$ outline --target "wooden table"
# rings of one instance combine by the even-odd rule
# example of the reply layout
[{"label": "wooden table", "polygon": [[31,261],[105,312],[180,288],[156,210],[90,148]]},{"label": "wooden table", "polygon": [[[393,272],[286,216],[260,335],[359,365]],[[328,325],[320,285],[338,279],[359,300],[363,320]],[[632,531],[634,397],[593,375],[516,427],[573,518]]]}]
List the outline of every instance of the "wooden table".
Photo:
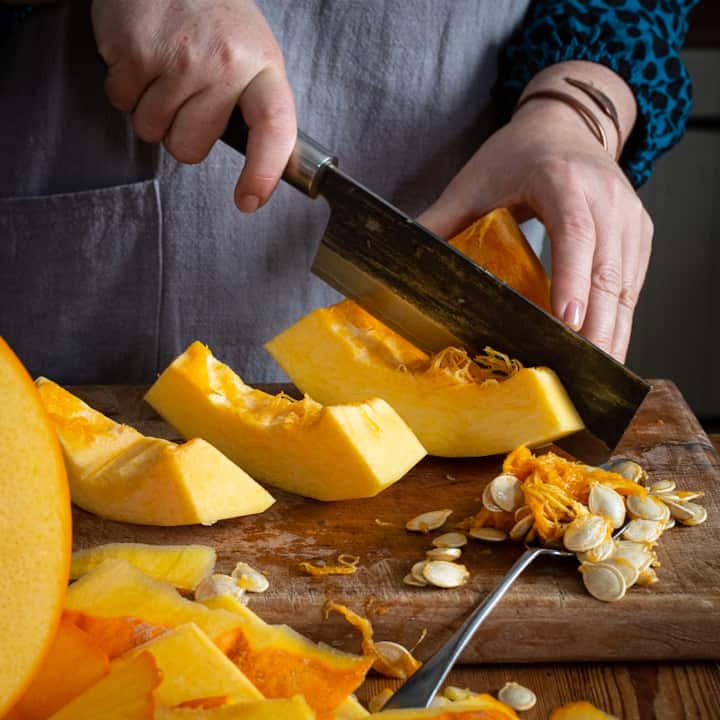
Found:
[{"label": "wooden table", "polygon": [[[692,619],[673,627],[667,608],[675,612],[674,604],[668,605],[666,590],[662,606],[663,619],[649,631],[674,636],[665,646],[682,648],[684,660],[673,661],[660,642],[649,651],[658,662],[643,662],[644,652],[638,652],[638,636],[649,636],[643,626],[639,635],[636,618],[628,617],[635,630],[623,639],[623,626],[615,623],[611,631],[617,634],[614,643],[623,650],[634,642],[632,652],[617,655],[618,659],[631,657],[639,661],[609,663],[607,649],[589,653],[587,642],[581,651],[563,651],[563,644],[549,637],[534,640],[525,633],[521,640],[529,647],[527,655],[502,648],[496,641],[492,655],[487,653],[481,644],[464,657],[471,663],[476,656],[483,664],[464,665],[452,671],[448,683],[478,691],[496,692],[507,680],[514,680],[537,691],[538,705],[521,716],[533,720],[547,717],[551,709],[572,700],[584,699],[625,720],[696,718],[700,720],[720,719],[720,667],[715,650],[720,647],[720,618],[706,619],[699,610],[686,584],[678,611]],[[633,441],[620,446],[659,454],[658,468],[670,457],[677,472],[677,458],[687,459],[689,467],[706,469],[709,477],[720,479],[720,460],[674,386],[660,381],[645,410],[639,413],[635,431],[628,432]],[[222,522],[213,528],[179,529],[149,528],[106,522],[77,510],[75,521],[75,544],[79,547],[115,540],[134,540],[149,542],[207,542],[218,547],[220,571],[227,571],[238,539]],[[326,624],[301,624],[301,610],[309,604],[318,604],[318,595],[326,592],[326,586],[304,580],[287,568],[296,558],[277,560],[265,547],[264,559],[291,586],[290,603],[273,589],[253,602],[253,609],[271,622],[288,622],[315,639],[345,646],[351,633],[339,619]],[[142,388],[70,388],[97,408],[118,420],[129,421],[147,434],[173,437],[173,432],[142,401]],[[521,637],[526,618],[533,618],[521,593],[525,591],[521,586],[498,606],[491,617],[496,629],[509,619],[512,632],[506,632],[503,638]],[[409,632],[417,633],[417,625],[403,629],[402,611],[392,607],[372,617],[380,638],[392,638],[410,646]],[[578,580],[564,571],[556,572],[541,568],[526,582],[542,589],[550,581],[566,600],[578,596]],[[281,514],[239,520],[237,526],[259,549]],[[431,653],[457,623],[444,615],[446,602],[430,609],[441,619],[418,653],[421,658]],[[640,590],[620,608],[628,618],[627,607],[636,608],[630,615],[643,616],[651,627],[652,614],[648,616],[646,603],[658,602],[660,593]],[[352,575],[352,583],[337,583],[331,588],[341,602],[370,590]],[[399,683],[373,675],[357,693],[364,702],[385,687],[393,687]],[[436,460],[419,468],[409,482],[426,483],[426,492],[435,489],[430,473],[444,472]],[[402,502],[403,492],[394,487],[381,494],[382,512],[398,512],[393,503]],[[501,559],[499,567],[486,567],[493,582],[500,569],[510,567],[500,548],[491,554]],[[582,645],[582,635],[577,633],[578,615],[571,602],[561,605],[561,611],[573,613],[574,635]],[[397,576],[397,558],[382,558],[383,574]],[[679,588],[684,583],[672,567],[664,568],[667,583]],[[300,500],[293,495],[278,502],[282,512],[291,513]],[[716,578],[720,560],[714,553],[704,564]],[[545,655],[559,662],[540,664],[537,649],[546,646],[551,650]],[[588,619],[587,637],[602,639],[596,624]],[[478,479],[492,470],[482,462],[472,467]],[[719,606],[714,580],[709,597],[712,612]],[[299,541],[308,538],[307,529],[301,524],[293,528]],[[712,518],[712,535],[705,535],[717,543],[717,518]],[[462,609],[468,604],[468,597],[458,594],[455,600]],[[379,576],[368,567],[364,579],[377,581]],[[459,504],[475,498],[465,498],[457,487],[455,499]],[[391,538],[394,554],[407,549]],[[577,658],[604,658],[601,662],[576,662]],[[547,627],[535,618],[534,632]],[[410,607],[415,620],[422,617],[416,607]],[[318,507],[308,506],[315,518],[320,517]],[[710,504],[717,505],[717,494],[711,493]],[[344,513],[351,515],[361,506],[355,505]],[[686,660],[694,657],[712,658],[704,661]],[[460,474],[467,468],[457,461]],[[720,435],[712,439],[717,450]],[[677,409],[677,422],[669,421]],[[562,623],[556,623],[557,631],[563,632]],[[706,623],[714,637],[707,637]],[[493,659],[510,660],[499,665]],[[398,577],[389,586],[397,588]],[[392,628],[395,635],[382,634]],[[487,620],[488,633],[494,626]],[[452,486],[462,486],[462,478]],[[689,635],[680,637],[683,628]],[[648,598],[638,605],[638,598]],[[353,524],[342,525],[345,531]],[[319,544],[323,544],[321,529]]]}]

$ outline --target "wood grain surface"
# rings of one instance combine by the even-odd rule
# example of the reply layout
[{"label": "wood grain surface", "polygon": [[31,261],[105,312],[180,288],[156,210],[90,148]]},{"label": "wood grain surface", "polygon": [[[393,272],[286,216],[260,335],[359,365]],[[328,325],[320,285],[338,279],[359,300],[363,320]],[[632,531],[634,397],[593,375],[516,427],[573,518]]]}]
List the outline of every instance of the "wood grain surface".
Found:
[{"label": "wood grain surface", "polygon": [[[422,511],[447,507],[454,511],[445,529],[479,509],[483,487],[500,470],[501,457],[460,460],[427,458],[395,485],[374,499],[327,504],[272,490],[278,502],[262,515],[221,522],[212,527],[153,528],[106,521],[76,508],[74,540],[76,549],[116,540],[161,543],[207,543],[218,549],[219,571],[229,571],[240,559],[268,572],[270,590],[253,598],[250,606],[268,622],[287,623],[313,639],[355,652],[359,647],[357,635],[335,613],[325,620],[322,608],[329,597],[371,617],[378,639],[390,639],[412,647],[425,628],[428,635],[416,651],[421,660],[428,657],[446,640],[472,608],[497,584],[522,549],[512,542],[488,545],[473,540],[462,556],[472,576],[469,585],[451,590],[407,587],[401,580],[414,561],[422,559],[432,537],[405,532],[404,521]],[[637,459],[655,479],[673,478],[680,488],[705,490],[709,520],[695,528],[678,527],[664,534],[658,548],[660,582],[651,588],[633,587],[621,602],[606,604],[593,599],[584,591],[574,559],[540,561],[526,571],[483,626],[462,658],[463,663],[547,662],[712,659],[720,658],[720,462],[718,455],[675,386],[667,381],[654,381],[652,390],[615,453]],[[177,435],[142,401],[143,387],[83,387],[70,388],[94,407],[149,434],[177,439]],[[312,579],[298,569],[299,561],[331,561],[344,552],[361,556],[360,570],[354,575]]]}]

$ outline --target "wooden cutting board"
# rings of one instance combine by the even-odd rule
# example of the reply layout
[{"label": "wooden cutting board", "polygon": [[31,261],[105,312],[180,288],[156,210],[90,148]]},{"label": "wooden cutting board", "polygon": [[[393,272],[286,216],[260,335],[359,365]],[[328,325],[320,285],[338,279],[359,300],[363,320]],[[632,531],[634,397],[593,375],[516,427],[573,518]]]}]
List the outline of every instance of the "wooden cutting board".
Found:
[{"label": "wooden cutting board", "polygon": [[[329,597],[371,618],[377,638],[413,646],[424,630],[428,634],[415,653],[425,660],[447,639],[471,610],[496,585],[522,551],[519,544],[471,542],[461,557],[471,573],[471,582],[458,589],[413,588],[401,583],[412,564],[422,559],[432,537],[404,531],[406,520],[426,510],[449,508],[454,512],[443,531],[479,509],[483,487],[500,471],[502,457],[480,459],[426,459],[399,482],[372,500],[322,503],[271,489],[278,502],[262,515],[221,522],[212,527],[155,528],[108,521],[75,509],[74,543],[76,549],[117,541],[212,544],[218,551],[218,572],[230,572],[239,559],[267,572],[271,589],[251,598],[251,608],[270,623],[286,623],[315,640],[351,651],[359,650],[358,634],[334,613],[326,619],[322,608]],[[585,592],[575,559],[542,559],[526,570],[485,623],[461,659],[464,663],[604,660],[720,658],[720,459],[676,387],[671,382],[658,380],[615,453],[640,461],[654,480],[673,479],[681,489],[704,489],[709,518],[703,526],[676,528],[664,534],[657,550],[662,565],[658,570],[660,582],[650,588],[632,587],[621,601],[609,604],[597,601]],[[134,386],[86,386],[70,388],[94,407],[151,435],[180,439],[141,399],[145,388]],[[300,571],[298,563],[304,560],[333,562],[339,553],[360,555],[360,570],[354,575],[313,578]]]}]

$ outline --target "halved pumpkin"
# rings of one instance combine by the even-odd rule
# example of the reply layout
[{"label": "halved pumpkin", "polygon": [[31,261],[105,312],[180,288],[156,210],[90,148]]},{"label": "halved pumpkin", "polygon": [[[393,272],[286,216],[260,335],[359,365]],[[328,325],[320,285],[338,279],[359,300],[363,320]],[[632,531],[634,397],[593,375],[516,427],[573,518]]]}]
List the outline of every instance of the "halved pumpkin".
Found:
[{"label": "halved pumpkin", "polygon": [[367,394],[348,404],[324,407],[308,397],[297,401],[281,393],[274,396],[248,386],[226,365],[218,361],[206,346],[195,342],[166,369],[147,393],[146,400],[185,437],[202,437],[250,472],[254,477],[285,490],[321,500],[338,500],[373,496],[399,479],[425,455],[425,450],[399,415],[384,401]]},{"label": "halved pumpkin", "polygon": [[44,404],[53,421],[67,460],[72,499],[79,507],[109,519],[140,524],[170,526],[200,523],[210,525],[221,519],[262,512],[274,502],[273,498],[245,472],[207,442],[197,438],[180,445],[158,438],[146,437],[133,428],[114,422],[50,380],[38,378],[37,385]]},{"label": "halved pumpkin", "polygon": [[0,337],[0,679],[0,718],[4,715],[25,690],[50,647],[60,620],[67,584],[71,547],[71,507],[66,472],[56,434],[30,376],[5,341]]},{"label": "halved pumpkin", "polygon": [[155,715],[155,720],[315,720],[315,715],[302,696],[296,696],[289,699],[274,699],[255,702],[239,703],[211,709],[198,709],[158,708]]}]

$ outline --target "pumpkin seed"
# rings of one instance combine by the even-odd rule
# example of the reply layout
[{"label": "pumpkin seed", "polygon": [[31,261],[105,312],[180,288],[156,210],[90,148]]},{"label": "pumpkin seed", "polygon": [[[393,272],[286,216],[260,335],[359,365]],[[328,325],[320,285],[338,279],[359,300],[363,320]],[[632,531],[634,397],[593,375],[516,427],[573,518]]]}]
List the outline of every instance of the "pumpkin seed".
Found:
[{"label": "pumpkin seed", "polygon": [[686,503],[679,501],[664,499],[664,502],[668,508],[672,518],[678,521],[682,522],[689,519],[692,519],[693,515],[693,511],[686,507]]},{"label": "pumpkin seed", "polygon": [[688,490],[686,491],[677,491],[676,494],[681,501],[690,501],[704,496],[705,493],[702,491],[694,491]]},{"label": "pumpkin seed", "polygon": [[194,596],[196,601],[206,600],[213,597],[224,596],[233,596],[245,606],[248,602],[245,589],[239,586],[234,578],[225,574],[216,573],[205,578],[200,582],[195,590]]},{"label": "pumpkin seed", "polygon": [[618,473],[626,479],[639,484],[644,484],[647,479],[647,474],[643,468],[636,462],[628,459],[620,459],[622,460],[609,461],[607,471]]},{"label": "pumpkin seed", "polygon": [[426,551],[426,557],[430,560],[438,560],[453,561],[459,559],[462,553],[461,548],[449,547],[440,547],[438,548],[433,548]]},{"label": "pumpkin seed", "polygon": [[467,544],[467,538],[463,533],[455,532],[448,532],[450,533],[445,533],[437,537],[432,541],[432,545],[437,548],[460,548]]},{"label": "pumpkin seed", "polygon": [[577,553],[578,559],[582,562],[596,563],[601,562],[612,555],[615,549],[615,544],[612,538],[609,538],[597,546],[587,551]]},{"label": "pumpkin seed", "polygon": [[514,515],[514,519],[517,521],[521,520],[522,518],[532,514],[530,506],[526,505],[522,505],[515,511]]},{"label": "pumpkin seed", "polygon": [[450,700],[442,695],[436,695],[432,700],[429,705],[430,708],[444,707],[452,704]]},{"label": "pumpkin seed", "polygon": [[626,589],[631,587],[637,580],[639,575],[639,569],[626,558],[612,556],[602,562],[605,564],[614,567],[621,573],[625,582]]},{"label": "pumpkin seed", "polygon": [[624,522],[626,513],[625,503],[622,496],[611,487],[594,482],[591,487],[588,499],[588,506],[591,513],[605,516],[613,529],[621,527]]},{"label": "pumpkin seed", "polygon": [[664,480],[656,481],[649,487],[649,491],[654,494],[660,494],[669,493],[675,490],[676,486],[675,482],[669,479]]},{"label": "pumpkin seed", "polygon": [[406,529],[410,531],[421,532],[425,533],[440,528],[446,521],[452,512],[450,509],[444,509],[425,512],[413,518],[406,523]]},{"label": "pumpkin seed", "polygon": [[676,521],[674,517],[670,516],[666,521],[664,525],[663,530],[664,531],[671,529],[676,526]]},{"label": "pumpkin seed", "polygon": [[521,487],[522,484],[519,478],[512,474],[504,473],[494,478],[489,485],[491,498],[496,505],[506,512],[513,512],[523,504],[524,498]]},{"label": "pumpkin seed", "polygon": [[515,682],[506,682],[498,693],[498,699],[516,711],[523,711],[528,710],[535,706],[537,699],[535,693],[531,690]]},{"label": "pumpkin seed", "polygon": [[565,548],[573,552],[585,552],[599,545],[607,539],[610,534],[610,530],[608,522],[605,517],[600,515],[589,514],[577,518],[568,525],[563,536],[563,543]]},{"label": "pumpkin seed", "polygon": [[383,674],[402,679],[407,679],[419,665],[418,661],[414,658],[411,652],[401,644],[390,641],[379,641],[373,644],[378,659],[372,664],[375,669]]},{"label": "pumpkin seed", "polygon": [[657,521],[642,519],[634,519],[629,522],[622,534],[623,539],[633,542],[644,543],[652,543],[658,540],[663,531],[664,525],[664,521]]},{"label": "pumpkin seed", "polygon": [[424,560],[415,563],[410,570],[410,574],[417,580],[426,584],[427,583],[424,577],[423,572],[424,567],[427,562],[428,561]]},{"label": "pumpkin seed", "polygon": [[644,498],[637,495],[632,495],[627,498],[627,508],[632,518],[664,522],[668,519],[670,512],[668,508],[662,500],[653,495],[649,494]]},{"label": "pumpkin seed", "polygon": [[429,583],[438,587],[447,588],[452,588],[460,586],[466,583],[469,577],[469,573],[465,565],[444,561],[430,561],[425,563],[422,571],[424,579]]},{"label": "pumpkin seed", "polygon": [[629,562],[641,573],[652,563],[654,554],[644,544],[623,540],[614,542],[614,551],[611,557],[625,560]]},{"label": "pumpkin seed", "polygon": [[264,575],[245,562],[238,562],[234,570],[232,571],[231,576],[236,582],[239,587],[250,592],[265,592],[269,587],[269,581]]},{"label": "pumpkin seed", "polygon": [[423,580],[420,580],[413,575],[409,573],[403,578],[403,582],[408,585],[419,587],[423,587],[427,586],[427,582]]},{"label": "pumpkin seed", "polygon": [[514,524],[509,533],[510,538],[516,540],[520,540],[524,538],[534,525],[534,517],[530,514],[520,519]]},{"label": "pumpkin seed", "polygon": [[583,576],[583,583],[590,594],[597,599],[606,602],[611,602],[619,600],[625,595],[626,589],[625,581],[621,572],[615,567],[604,563],[590,564],[585,563],[581,565],[580,570]]},{"label": "pumpkin seed", "polygon": [[502,512],[502,508],[495,503],[492,494],[491,482],[483,490],[482,498],[482,502],[484,507],[492,512]]},{"label": "pumpkin seed", "polygon": [[470,536],[477,539],[493,542],[499,542],[508,538],[507,533],[499,529],[487,527],[482,527],[480,528],[474,528],[469,531]]},{"label": "pumpkin seed", "polygon": [[691,517],[685,520],[680,521],[683,525],[690,526],[698,525],[704,523],[707,519],[707,511],[704,507],[692,502],[685,502],[684,505],[686,510],[691,511]]}]

